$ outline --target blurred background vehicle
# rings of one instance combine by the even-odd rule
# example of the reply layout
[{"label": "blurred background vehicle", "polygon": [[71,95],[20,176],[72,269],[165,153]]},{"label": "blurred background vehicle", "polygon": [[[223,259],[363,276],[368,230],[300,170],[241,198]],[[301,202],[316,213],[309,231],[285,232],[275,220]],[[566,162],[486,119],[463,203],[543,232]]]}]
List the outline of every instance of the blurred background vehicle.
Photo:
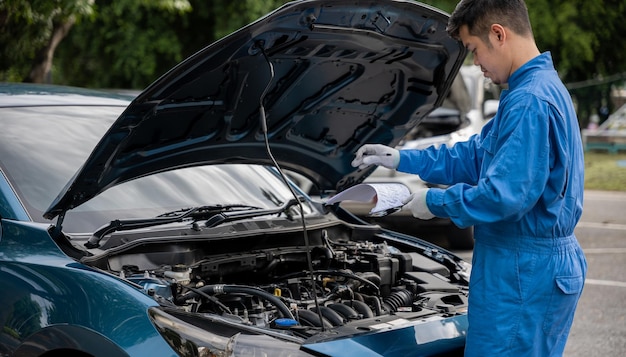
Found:
[{"label": "blurred background vehicle", "polygon": [[[479,67],[471,65],[462,67],[443,105],[435,110],[405,137],[397,149],[423,149],[432,145],[437,146],[444,144],[451,146],[458,142],[469,140],[471,136],[480,132],[482,128],[496,113],[498,107],[500,88],[482,75]],[[414,218],[409,211],[400,211],[384,217],[367,217],[373,203],[347,201],[341,204],[351,212],[373,223],[409,234],[417,234],[424,239],[431,240],[444,236],[445,242],[436,242],[452,249],[466,250],[473,248],[473,227],[459,228],[450,219],[436,218],[429,220],[422,220]],[[378,167],[364,182],[377,183],[400,182],[408,186],[412,193],[423,187],[443,187],[425,182],[416,175],[399,172],[382,167]]]},{"label": "blurred background vehicle", "polygon": [[585,151],[594,150],[605,150],[612,154],[616,154],[620,151],[626,151],[626,104],[624,104],[612,114],[602,124],[598,126],[599,116],[597,115],[592,116],[591,122],[587,129],[582,129],[582,138]]}]

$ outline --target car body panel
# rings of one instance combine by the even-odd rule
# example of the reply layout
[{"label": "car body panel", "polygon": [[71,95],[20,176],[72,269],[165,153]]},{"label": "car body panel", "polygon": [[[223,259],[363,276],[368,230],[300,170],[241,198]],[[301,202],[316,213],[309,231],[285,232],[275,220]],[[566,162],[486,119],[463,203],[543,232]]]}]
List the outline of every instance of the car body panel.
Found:
[{"label": "car body panel", "polygon": [[[329,356],[344,357],[379,356],[430,356],[464,348],[465,336],[468,326],[467,315],[448,318],[426,319],[421,323],[404,326],[402,319],[380,324],[380,329],[373,334],[366,334],[348,339],[341,339],[313,344],[305,344],[303,348]],[[417,340],[418,346],[414,345]]]},{"label": "car body panel", "polygon": [[[273,164],[266,151],[263,132],[267,131],[273,154],[278,163],[311,179],[320,190],[341,190],[362,181],[373,169],[357,170],[350,165],[356,150],[364,143],[398,144],[404,135],[429,113],[441,104],[465,56],[465,48],[446,34],[447,15],[426,5],[400,1],[357,1],[334,0],[293,2],[200,51],[171,70],[139,95],[102,140],[82,169],[47,211],[46,217],[51,218],[82,203],[113,185],[153,173],[178,167],[229,162]],[[260,114],[260,101],[266,114]]]},{"label": "car body panel", "polygon": [[[358,170],[350,166],[354,151],[366,141],[396,145],[407,131],[440,105],[466,51],[462,45],[445,34],[446,14],[424,5],[408,1],[316,0],[291,3],[201,51],[171,70],[135,98],[56,86],[0,85],[0,155],[0,286],[0,354],[88,353],[95,356],[254,355],[308,356],[340,356],[351,345],[384,355],[419,355],[460,350],[465,337],[470,265],[455,255],[422,240],[369,224],[338,206],[326,206],[308,196],[281,173],[280,165],[309,177],[323,190],[340,190],[363,180],[374,169]],[[280,167],[264,153],[265,135]],[[402,340],[401,347],[389,343],[389,339]]]},{"label": "car body panel", "polygon": [[25,221],[30,219],[30,218],[27,212],[24,208],[19,199],[14,193],[13,189],[9,184],[6,178],[2,172],[0,172],[0,218],[8,218]]},{"label": "car body panel", "polygon": [[[135,287],[112,276],[85,266],[68,257],[50,238],[46,230],[46,225],[8,220],[3,219],[0,240],[0,278],[4,291],[0,296],[1,315],[11,323],[3,325],[2,343],[25,349],[24,354],[42,343],[52,349],[56,343],[68,349],[74,344],[106,343],[109,339],[117,346],[130,350],[137,347],[138,340],[143,340],[141,350],[136,351],[135,356],[143,355],[144,351],[162,352],[170,349],[147,318],[147,308],[159,305]],[[53,341],[46,340],[45,336],[61,334],[57,325],[75,326],[74,332],[85,330],[101,337],[70,344],[71,336]]]},{"label": "car body panel", "polygon": [[[0,281],[9,293],[0,295],[0,320],[4,323],[0,339],[0,349],[9,354],[16,351],[27,356],[38,356],[44,351],[62,348],[109,356],[141,356],[147,353],[157,356],[172,356],[176,354],[154,326],[147,314],[148,309],[160,306],[150,294],[166,295],[169,282],[150,273],[151,265],[141,266],[147,272],[129,276],[114,276],[105,272],[128,263],[143,265],[157,258],[168,264],[182,261],[200,246],[208,243],[206,252],[224,252],[230,258],[220,257],[207,266],[208,271],[227,272],[234,261],[242,260],[242,266],[263,266],[258,250],[267,251],[266,257],[274,256],[289,262],[291,251],[304,249],[299,239],[301,228],[300,222],[283,218],[253,219],[213,228],[206,233],[192,229],[191,224],[141,230],[107,237],[101,249],[77,249],[85,239],[72,233],[67,239],[51,222],[33,223],[25,212],[24,202],[18,198],[12,184],[23,185],[13,180],[2,185],[3,202],[7,202],[0,225]],[[406,269],[409,262],[420,270],[445,276],[445,280],[456,279],[459,260],[443,250],[413,237],[399,235],[367,224],[337,207],[336,214],[345,221],[340,229],[336,218],[321,216],[307,218],[307,227],[316,257],[322,251],[323,239],[348,234],[354,242],[333,243],[335,254],[341,255],[342,246],[348,243],[354,247],[345,251],[364,249],[365,255],[357,254],[362,264],[373,258],[371,263],[388,284],[396,279],[389,269]],[[406,340],[416,354],[455,349],[462,343],[463,337],[451,338],[448,331],[430,327],[424,332],[425,319],[437,315],[438,306],[451,299],[459,302],[447,313],[463,320],[465,302],[461,299],[463,283],[459,293],[451,292],[437,293],[437,287],[423,297],[433,306],[415,314],[400,326],[403,331],[390,331],[389,325],[381,328],[383,321],[398,321],[398,317],[377,317],[350,322],[357,325],[331,329],[326,337],[321,335],[299,340],[318,355],[340,355],[336,348],[353,344],[367,346],[373,351],[384,351],[386,339],[378,338],[379,331],[402,339],[417,333],[428,341]],[[85,121],[84,113],[74,109],[84,105],[93,113],[102,107],[89,105],[88,96],[75,96],[72,103],[67,103],[61,88],[56,88],[56,94],[41,95],[48,106],[33,108],[8,108],[13,116],[23,109],[38,117],[46,113],[73,113]],[[86,145],[77,146],[74,138],[56,143],[57,149],[84,150]],[[386,246],[415,251],[394,256],[377,251]],[[68,118],[65,125],[102,132],[102,128],[89,122],[77,126]],[[61,125],[53,121],[36,121],[40,132],[53,133],[45,124]],[[51,155],[47,146],[40,145],[40,151],[28,150],[31,161],[43,151]],[[7,156],[3,155],[0,161],[0,172],[13,167],[6,165]],[[422,252],[437,259],[431,262],[418,257],[415,252]],[[237,324],[230,322],[229,326],[213,327],[220,331],[232,331]],[[37,164],[41,176],[51,175],[46,166]],[[84,205],[96,210],[99,205],[91,205],[98,197]],[[8,121],[6,108],[1,108],[3,120]],[[30,97],[30,104],[37,105],[36,97]],[[55,97],[65,104],[54,106]],[[239,175],[238,179],[251,180],[255,178]],[[418,282],[425,290],[431,284]],[[278,183],[272,181],[267,183],[273,188]],[[80,207],[67,213],[69,218]],[[0,108],[6,98],[0,96]],[[401,264],[395,260],[401,257],[405,261]],[[241,325],[242,332],[251,328]],[[52,155],[56,159],[68,156]],[[27,317],[20,311],[31,312]],[[264,329],[258,328],[253,331],[259,333]],[[285,198],[274,196],[279,202]],[[448,290],[451,285],[443,283]]]}]

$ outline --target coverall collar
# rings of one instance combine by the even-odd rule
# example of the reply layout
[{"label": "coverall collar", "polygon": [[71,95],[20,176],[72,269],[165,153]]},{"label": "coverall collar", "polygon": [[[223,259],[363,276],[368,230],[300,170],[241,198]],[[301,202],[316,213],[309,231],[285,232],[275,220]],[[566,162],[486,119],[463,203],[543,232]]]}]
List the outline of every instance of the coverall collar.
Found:
[{"label": "coverall collar", "polygon": [[508,89],[513,89],[521,83],[528,73],[533,71],[537,69],[545,69],[554,68],[552,59],[550,51],[546,51],[535,57],[523,65],[519,68],[509,77],[508,84]]}]

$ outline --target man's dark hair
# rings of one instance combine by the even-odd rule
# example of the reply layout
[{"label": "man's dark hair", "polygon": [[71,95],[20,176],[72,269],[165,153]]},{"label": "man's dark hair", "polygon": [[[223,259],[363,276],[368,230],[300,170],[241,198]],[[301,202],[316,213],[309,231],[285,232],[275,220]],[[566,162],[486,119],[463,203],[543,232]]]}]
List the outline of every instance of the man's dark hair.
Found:
[{"label": "man's dark hair", "polygon": [[467,25],[469,34],[480,37],[486,43],[488,43],[488,35],[491,25],[497,23],[512,30],[514,32],[522,36],[533,36],[526,4],[523,0],[461,0],[457,5],[450,17],[448,22],[447,31],[450,36],[459,39],[459,30],[463,25]]}]

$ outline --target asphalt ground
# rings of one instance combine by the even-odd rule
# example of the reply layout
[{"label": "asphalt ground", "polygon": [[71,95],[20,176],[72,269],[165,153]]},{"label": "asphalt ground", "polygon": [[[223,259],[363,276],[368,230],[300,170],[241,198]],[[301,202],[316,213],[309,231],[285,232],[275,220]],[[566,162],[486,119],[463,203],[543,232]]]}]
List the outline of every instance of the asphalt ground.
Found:
[{"label": "asphalt ground", "polygon": [[616,192],[587,191],[585,195],[583,215],[575,231],[588,261],[588,271],[585,285],[565,352],[565,356],[581,357],[585,356],[626,356],[626,192]]},{"label": "asphalt ground", "polygon": [[[565,350],[564,357],[626,356],[626,192],[586,191],[582,218],[574,231],[585,253],[588,264],[587,279]],[[460,256],[471,262],[471,251],[455,251]]]}]

